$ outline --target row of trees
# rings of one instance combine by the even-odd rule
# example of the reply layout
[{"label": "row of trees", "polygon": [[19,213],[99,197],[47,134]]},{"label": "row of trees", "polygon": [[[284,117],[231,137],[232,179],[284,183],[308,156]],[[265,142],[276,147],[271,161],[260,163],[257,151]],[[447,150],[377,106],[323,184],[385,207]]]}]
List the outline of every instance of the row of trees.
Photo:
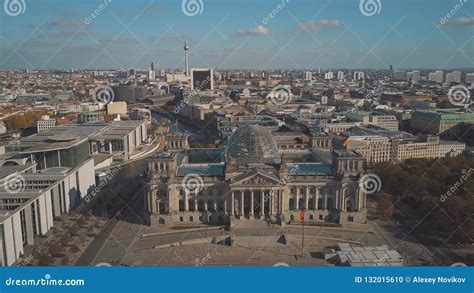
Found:
[{"label": "row of trees", "polygon": [[[439,160],[421,159],[410,159],[401,164],[396,165],[388,163],[381,163],[375,166],[373,171],[381,178],[382,190],[391,196],[379,204],[379,210],[383,211],[384,216],[391,216],[394,211],[391,204],[408,206],[418,220],[423,219],[422,224],[418,226],[415,232],[429,237],[446,239],[450,242],[459,243],[472,243],[472,231],[474,231],[474,221],[471,217],[474,211],[474,158],[466,156],[460,156],[453,158],[443,158]],[[400,210],[404,210],[402,206]]]},{"label": "row of trees", "polygon": [[[465,156],[459,156],[454,158],[443,158],[439,160],[419,159],[411,159],[407,160],[401,164],[396,165],[389,163],[380,163],[375,166],[374,171],[382,180],[382,187],[384,191],[390,194],[404,198],[411,198],[420,204],[423,200],[435,197],[440,197],[445,194],[458,182],[460,181],[462,176],[467,174],[470,169],[474,168],[474,158]],[[473,175],[463,182],[453,193],[454,196],[459,196],[467,198],[474,193],[474,180],[472,180]]]},{"label": "row of trees", "polygon": [[27,112],[23,114],[18,114],[10,116],[3,120],[8,131],[18,131],[31,126],[36,126],[36,122],[40,119],[42,115],[47,115],[48,111],[45,109],[38,111],[33,111]]}]

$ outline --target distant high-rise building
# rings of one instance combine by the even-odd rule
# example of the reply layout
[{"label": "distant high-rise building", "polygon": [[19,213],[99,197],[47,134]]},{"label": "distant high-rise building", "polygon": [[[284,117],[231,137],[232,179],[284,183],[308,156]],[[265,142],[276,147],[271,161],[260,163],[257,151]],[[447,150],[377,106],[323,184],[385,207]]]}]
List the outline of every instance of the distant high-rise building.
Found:
[{"label": "distant high-rise building", "polygon": [[325,73],[325,78],[326,80],[330,80],[334,79],[334,72],[330,71],[329,71]]},{"label": "distant high-rise building", "polygon": [[474,84],[474,73],[468,73],[466,74],[465,83],[470,84]]},{"label": "distant high-rise building", "polygon": [[134,69],[129,69],[129,76],[135,76],[136,72],[136,70]]},{"label": "distant high-rise building", "polygon": [[191,89],[194,90],[213,90],[214,88],[214,84],[213,69],[211,68],[194,68],[192,69],[191,70]]},{"label": "distant high-rise building", "polygon": [[338,71],[337,75],[337,79],[340,80],[344,80],[345,78],[344,72],[342,71]]},{"label": "distant high-rise building", "polygon": [[406,72],[402,70],[395,70],[393,75],[394,77],[394,79],[399,80],[405,80],[406,78]]},{"label": "distant high-rise building", "polygon": [[429,73],[428,79],[431,81],[442,84],[444,80],[444,75],[443,71],[439,70],[434,72]]},{"label": "distant high-rise building", "polygon": [[312,80],[313,78],[313,73],[311,71],[307,71],[305,72],[304,73],[304,80]]},{"label": "distant high-rise building", "polygon": [[148,73],[148,80],[150,81],[154,81],[156,78],[155,71],[153,70],[149,70]]},{"label": "distant high-rise building", "polygon": [[135,103],[141,101],[148,96],[147,95],[146,87],[142,86],[137,86],[121,85],[119,86],[113,86],[112,88],[115,95],[115,100],[113,101],[125,101],[130,104]]},{"label": "distant high-rise building", "polygon": [[407,73],[406,76],[407,81],[410,81],[414,83],[418,83],[420,79],[420,71],[418,70],[414,70],[412,71]]},{"label": "distant high-rise building", "polygon": [[389,68],[390,71],[393,71],[393,65],[390,65]]},{"label": "distant high-rise building", "polygon": [[150,70],[154,71],[155,70],[154,63],[153,61],[150,66]]},{"label": "distant high-rise building", "polygon": [[460,71],[454,71],[450,73],[447,73],[446,76],[446,84],[449,85],[452,83],[459,83],[461,82],[462,74]]},{"label": "distant high-rise building", "polygon": [[353,78],[354,81],[361,80],[365,79],[365,74],[364,72],[356,71],[355,73],[354,71]]}]

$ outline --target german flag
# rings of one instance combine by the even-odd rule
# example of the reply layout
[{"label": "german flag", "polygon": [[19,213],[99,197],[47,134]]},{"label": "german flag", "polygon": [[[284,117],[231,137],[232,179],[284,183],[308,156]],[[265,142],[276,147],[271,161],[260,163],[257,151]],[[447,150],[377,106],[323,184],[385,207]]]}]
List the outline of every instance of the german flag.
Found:
[{"label": "german flag", "polygon": [[304,220],[304,210],[306,209],[302,208],[300,211],[298,223],[299,226]]},{"label": "german flag", "polygon": [[344,139],[342,143],[342,144],[345,148],[349,143],[349,137],[348,137],[344,138]]}]

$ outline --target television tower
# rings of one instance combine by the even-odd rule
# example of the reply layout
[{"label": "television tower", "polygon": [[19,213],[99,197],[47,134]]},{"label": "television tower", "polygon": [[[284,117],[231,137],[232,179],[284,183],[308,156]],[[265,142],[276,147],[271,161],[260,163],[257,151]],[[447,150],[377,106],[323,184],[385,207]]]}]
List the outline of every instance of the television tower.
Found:
[{"label": "television tower", "polygon": [[185,58],[185,76],[189,77],[189,48],[187,44],[187,40],[185,40],[184,48]]}]

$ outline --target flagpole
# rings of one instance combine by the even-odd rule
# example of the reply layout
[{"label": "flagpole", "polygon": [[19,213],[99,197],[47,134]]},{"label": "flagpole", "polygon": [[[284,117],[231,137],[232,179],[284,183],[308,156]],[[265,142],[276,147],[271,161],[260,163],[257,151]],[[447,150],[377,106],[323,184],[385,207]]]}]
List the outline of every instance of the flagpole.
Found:
[{"label": "flagpole", "polygon": [[302,235],[302,251],[301,256],[304,257],[304,232],[305,222],[303,217]]}]

